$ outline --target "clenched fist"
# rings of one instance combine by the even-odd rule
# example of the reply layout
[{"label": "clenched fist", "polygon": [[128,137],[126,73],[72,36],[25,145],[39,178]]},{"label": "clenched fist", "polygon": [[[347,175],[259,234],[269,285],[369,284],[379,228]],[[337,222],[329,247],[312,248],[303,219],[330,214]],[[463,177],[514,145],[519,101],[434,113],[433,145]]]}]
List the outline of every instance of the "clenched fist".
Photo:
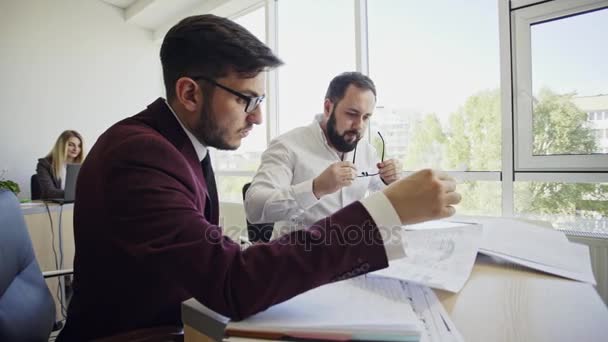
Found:
[{"label": "clenched fist", "polygon": [[351,185],[356,177],[356,169],[353,163],[349,161],[344,161],[338,162],[332,164],[313,180],[313,194],[319,199],[323,196],[334,193],[343,187]]},{"label": "clenched fist", "polygon": [[412,224],[430,220],[444,218],[453,215],[455,211],[454,205],[459,203],[461,199],[461,195],[456,190],[456,181],[445,172],[427,169],[417,172],[390,185],[383,191],[399,215],[402,224]]}]

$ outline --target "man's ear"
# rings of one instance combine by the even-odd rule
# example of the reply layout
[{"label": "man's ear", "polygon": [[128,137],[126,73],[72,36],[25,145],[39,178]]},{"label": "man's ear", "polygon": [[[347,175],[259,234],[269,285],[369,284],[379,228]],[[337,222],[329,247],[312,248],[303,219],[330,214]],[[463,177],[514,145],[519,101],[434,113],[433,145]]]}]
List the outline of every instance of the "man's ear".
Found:
[{"label": "man's ear", "polygon": [[329,118],[330,115],[333,109],[334,104],[333,103],[330,99],[326,98],[324,102],[324,113],[323,113],[325,118]]},{"label": "man's ear", "polygon": [[203,100],[202,91],[199,91],[202,87],[196,82],[190,78],[186,77],[182,77],[177,80],[175,85],[176,101],[180,103],[186,110],[194,112],[197,111],[201,106],[202,108]]}]

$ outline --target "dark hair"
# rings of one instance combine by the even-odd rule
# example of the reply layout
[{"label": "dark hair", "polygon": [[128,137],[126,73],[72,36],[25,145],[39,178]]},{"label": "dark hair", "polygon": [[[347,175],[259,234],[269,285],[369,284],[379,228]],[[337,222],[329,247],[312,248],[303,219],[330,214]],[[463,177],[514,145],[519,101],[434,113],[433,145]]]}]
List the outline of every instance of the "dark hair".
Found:
[{"label": "dark hair", "polygon": [[213,79],[225,76],[229,70],[233,70],[248,77],[253,77],[262,71],[282,65],[283,63],[269,48],[243,27],[228,19],[209,14],[186,17],[169,30],[164,39],[160,51],[160,55],[167,98],[171,100],[175,95],[175,83],[181,77],[197,74],[206,76]]},{"label": "dark hair", "polygon": [[330,83],[326,93],[325,98],[330,100],[334,103],[338,103],[344,96],[347,88],[351,84],[361,89],[367,90],[371,90],[375,97],[376,95],[376,90],[375,86],[373,82],[369,77],[358,72],[345,72],[335,77],[334,77]]}]

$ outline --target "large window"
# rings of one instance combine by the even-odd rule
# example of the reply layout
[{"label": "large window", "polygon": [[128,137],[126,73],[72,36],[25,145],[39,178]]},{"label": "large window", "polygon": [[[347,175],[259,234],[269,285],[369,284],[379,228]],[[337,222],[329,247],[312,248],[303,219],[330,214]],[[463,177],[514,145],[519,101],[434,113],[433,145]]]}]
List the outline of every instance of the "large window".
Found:
[{"label": "large window", "polygon": [[515,78],[516,82],[516,143],[517,150],[516,171],[608,171],[608,156],[604,152],[608,144],[598,132],[608,127],[608,122],[603,119],[602,111],[608,109],[608,61],[605,57],[608,52],[605,42],[608,29],[608,10],[604,1],[582,0],[577,2],[553,1],[514,11]]},{"label": "large window", "polygon": [[398,0],[278,0],[266,2],[268,9],[259,9],[236,20],[263,38],[265,19],[270,30],[269,42],[286,64],[270,77],[268,126],[258,127],[238,152],[218,153],[219,186],[222,201],[240,201],[242,185],[251,179],[268,140],[295,127],[309,124],[316,113],[322,112],[324,95],[329,82],[337,74],[355,69],[369,74],[378,88],[378,102],[367,137],[381,153],[380,131],[385,141],[385,158],[397,158],[404,166],[404,174],[426,167],[445,169],[459,181],[463,200],[458,209],[459,214],[492,215],[520,215],[551,220],[560,228],[590,230],[608,229],[608,84],[608,46],[604,42],[608,26],[608,0],[526,0],[518,1],[474,0],[457,3],[449,0],[410,1]]},{"label": "large window", "polygon": [[[267,145],[267,126],[265,121],[260,125],[256,125],[249,136],[242,140],[242,144],[237,151],[223,151],[215,150],[211,152],[214,158],[213,163],[217,176],[218,190],[220,201],[231,202],[242,202],[242,197],[241,192],[243,185],[251,180],[251,174],[256,170],[260,162],[260,157]],[[261,7],[235,19],[235,21],[250,31],[259,39],[264,42],[266,41],[266,22],[265,7]]]},{"label": "large window", "polygon": [[588,0],[572,1],[556,0],[518,9],[512,12],[513,24],[512,30],[514,90],[514,137],[515,155],[513,200],[515,214],[546,219],[565,229],[605,232],[608,227],[608,143],[604,136],[604,129],[608,128],[608,123],[603,114],[608,106],[608,63],[605,57],[608,52],[605,42],[608,29],[608,1]]},{"label": "large window", "polygon": [[552,222],[557,227],[565,229],[592,232],[596,231],[605,233],[608,229],[608,183],[583,183],[545,182],[539,181],[535,182],[517,182],[515,186],[515,208],[518,215],[546,220]]},{"label": "large window", "polygon": [[[385,138],[387,157],[400,160],[407,171],[430,167],[453,171],[491,171],[495,182],[477,182],[473,179],[463,187],[467,196],[459,211],[468,213],[500,212],[501,130],[500,72],[497,6],[496,1],[481,0],[458,2],[447,0],[419,1],[376,0],[367,2],[368,12],[369,72],[378,89],[378,107],[372,119],[372,140],[378,139],[374,133],[379,130]],[[482,200],[488,196],[494,200]]]},{"label": "large window", "polygon": [[278,0],[278,54],[286,64],[279,69],[279,104],[278,113],[279,133],[283,133],[293,128],[309,124],[313,121],[314,115],[322,112],[325,93],[329,83],[333,77],[342,72],[355,70],[355,39],[354,4],[353,0]]},{"label": "large window", "polygon": [[[534,98],[533,105],[533,155],[586,154],[603,153],[604,143],[601,133],[603,128],[608,126],[608,121],[604,120],[601,110],[608,108],[608,62],[606,58],[607,48],[605,42],[608,31],[608,8],[574,16],[531,25],[532,81]],[[595,114],[593,122],[588,119],[590,113]]]}]

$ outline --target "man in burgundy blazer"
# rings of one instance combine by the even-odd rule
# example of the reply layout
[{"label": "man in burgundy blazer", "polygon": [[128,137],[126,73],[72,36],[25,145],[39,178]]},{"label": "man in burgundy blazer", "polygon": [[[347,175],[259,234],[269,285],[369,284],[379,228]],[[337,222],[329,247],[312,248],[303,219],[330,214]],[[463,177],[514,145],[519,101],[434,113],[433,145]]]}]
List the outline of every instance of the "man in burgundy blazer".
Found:
[{"label": "man in burgundy blazer", "polygon": [[389,259],[403,256],[400,235],[381,234],[379,227],[387,227],[450,215],[459,199],[454,182],[443,174],[427,170],[414,175],[361,202],[356,202],[309,228],[292,233],[267,244],[257,244],[242,251],[239,244],[224,236],[218,224],[218,203],[212,173],[204,174],[200,161],[208,161],[208,146],[226,149],[236,149],[254,124],[261,124],[260,102],[263,98],[265,70],[282,64],[271,51],[246,30],[229,20],[209,15],[185,18],[167,33],[161,52],[168,101],[158,99],[137,115],[117,123],[100,136],[80,170],[75,204],[74,229],[76,243],[74,294],[69,306],[66,326],[59,336],[59,341],[80,341],[123,333],[131,330],[164,325],[180,325],[180,303],[192,296],[213,310],[235,319],[241,319],[317,286],[386,267]]}]

